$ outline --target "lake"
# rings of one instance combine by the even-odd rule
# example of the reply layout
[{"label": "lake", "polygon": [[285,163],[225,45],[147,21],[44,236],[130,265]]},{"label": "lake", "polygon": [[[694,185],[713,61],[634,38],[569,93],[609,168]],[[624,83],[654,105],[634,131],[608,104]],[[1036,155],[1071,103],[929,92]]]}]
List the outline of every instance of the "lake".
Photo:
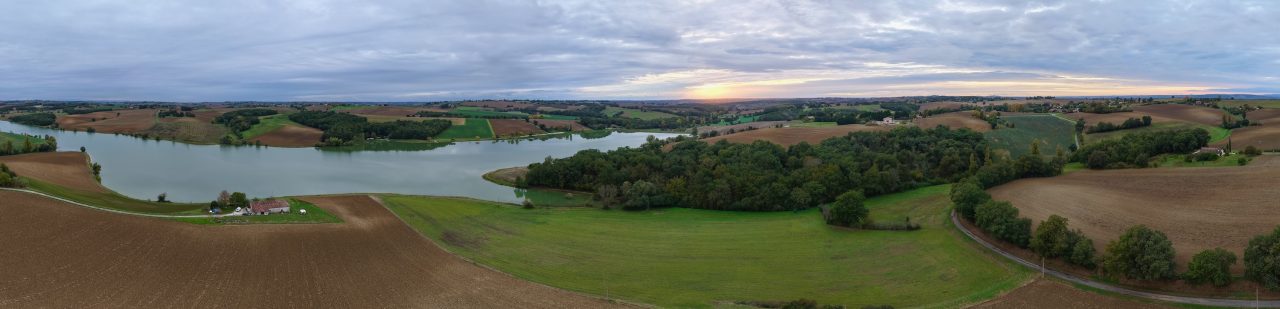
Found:
[{"label": "lake", "polygon": [[577,134],[542,140],[460,142],[428,150],[406,151],[334,151],[311,148],[238,147],[214,145],[194,145],[168,141],[145,140],[121,135],[65,131],[34,127],[0,121],[0,131],[55,136],[60,151],[78,151],[83,145],[94,162],[102,164],[102,184],[122,194],[139,199],[155,199],[158,194],[167,193],[170,200],[181,202],[206,202],[214,200],[221,190],[245,192],[249,197],[261,197],[350,193],[392,193],[468,197],[503,202],[520,202],[513,188],[497,185],[482,179],[483,174],[497,169],[540,162],[546,157],[563,158],[585,149],[609,150],[642,145],[648,136],[667,138],[678,134],[656,133],[614,133],[598,138],[586,138]]}]

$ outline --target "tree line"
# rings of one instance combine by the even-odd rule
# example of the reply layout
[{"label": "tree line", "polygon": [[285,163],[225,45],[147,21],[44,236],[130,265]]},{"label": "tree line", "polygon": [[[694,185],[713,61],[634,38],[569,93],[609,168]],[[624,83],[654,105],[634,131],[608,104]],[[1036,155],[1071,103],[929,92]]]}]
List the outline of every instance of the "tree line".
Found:
[{"label": "tree line", "polygon": [[55,137],[51,136],[43,136],[43,142],[38,143],[32,142],[38,138],[30,135],[21,134],[22,140],[21,144],[15,144],[13,139],[5,139],[4,143],[0,145],[0,156],[7,155],[12,155],[37,152],[52,152],[57,150],[57,141]]},{"label": "tree line", "polygon": [[[1020,177],[1022,173],[1051,174],[1053,167],[1062,165],[1062,159],[1053,164],[1038,157],[997,164],[982,134],[965,129],[900,127],[886,132],[853,132],[846,136],[828,139],[817,145],[802,143],[785,148],[762,140],[751,144],[734,144],[722,141],[714,144],[679,139],[671,141],[653,140],[637,148],[623,148],[607,152],[587,149],[567,158],[546,160],[529,165],[530,172],[520,181],[527,185],[596,192],[606,204],[615,204],[627,209],[643,209],[673,206],[720,210],[773,211],[803,209],[834,201],[838,196],[854,190],[869,197],[954,181],[978,174],[984,179]],[[662,149],[669,143],[673,143],[669,152]]]},{"label": "tree line", "polygon": [[1126,129],[1130,129],[1150,126],[1152,121],[1152,117],[1143,115],[1141,118],[1129,118],[1124,121],[1119,126],[1108,122],[1100,122],[1086,130],[1087,133],[1098,133],[1107,132]]},{"label": "tree line", "polygon": [[32,113],[14,116],[9,118],[9,121],[16,123],[32,126],[50,127],[56,123],[56,114],[45,112],[40,113]]},{"label": "tree line", "polygon": [[327,111],[301,111],[288,116],[292,121],[324,131],[323,137],[324,145],[331,146],[345,145],[368,138],[411,139],[430,139],[445,131],[453,124],[449,121],[436,119],[421,121],[413,121],[401,120],[379,123],[369,122],[367,118],[346,113]]},{"label": "tree line", "polygon": [[1121,138],[1104,140],[1088,144],[1072,154],[1071,161],[1084,163],[1088,167],[1092,169],[1109,169],[1114,168],[1147,167],[1151,158],[1157,155],[1173,153],[1188,153],[1205,146],[1210,139],[1209,134],[1206,130],[1199,128],[1192,129],[1177,129],[1148,132],[1139,132],[1126,135]]}]

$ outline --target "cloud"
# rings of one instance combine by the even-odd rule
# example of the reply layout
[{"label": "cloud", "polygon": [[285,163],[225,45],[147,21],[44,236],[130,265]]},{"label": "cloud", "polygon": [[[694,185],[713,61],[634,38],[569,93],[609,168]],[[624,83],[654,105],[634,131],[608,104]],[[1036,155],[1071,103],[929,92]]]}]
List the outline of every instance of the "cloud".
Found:
[{"label": "cloud", "polygon": [[1264,1],[958,1],[674,1],[377,1],[337,0],[175,2],[154,0],[10,1],[0,4],[7,17],[0,20],[0,99],[111,99],[209,101],[236,100],[331,100],[390,101],[480,98],[681,98],[709,94],[745,97],[781,97],[958,94],[1116,94],[1120,91],[1194,93],[1222,91],[1269,92],[1277,88],[1275,73],[1280,66],[1280,37],[1270,34],[1280,27],[1280,4]]}]

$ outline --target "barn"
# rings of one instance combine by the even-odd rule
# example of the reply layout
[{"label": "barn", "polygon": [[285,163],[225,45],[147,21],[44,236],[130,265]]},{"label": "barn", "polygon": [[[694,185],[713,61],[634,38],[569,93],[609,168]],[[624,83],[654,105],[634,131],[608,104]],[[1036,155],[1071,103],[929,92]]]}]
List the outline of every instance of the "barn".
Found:
[{"label": "barn", "polygon": [[250,208],[251,214],[264,214],[262,215],[273,213],[286,213],[290,211],[290,205],[287,200],[279,199],[264,199],[266,200],[252,201],[250,204]]}]

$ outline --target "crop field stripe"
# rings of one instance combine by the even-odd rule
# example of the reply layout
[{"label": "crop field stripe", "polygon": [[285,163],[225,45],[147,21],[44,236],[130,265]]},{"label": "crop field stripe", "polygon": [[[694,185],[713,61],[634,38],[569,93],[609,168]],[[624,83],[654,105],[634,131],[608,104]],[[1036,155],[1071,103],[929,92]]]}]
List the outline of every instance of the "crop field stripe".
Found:
[{"label": "crop field stripe", "polygon": [[1038,140],[1042,142],[1040,150],[1042,155],[1050,155],[1054,153],[1057,147],[1062,147],[1065,151],[1071,144],[1075,144],[1074,123],[1049,114],[1035,114],[1031,115],[1014,115],[1001,117],[1006,121],[1013,124],[1015,128],[1009,128],[1002,125],[1000,128],[984,133],[988,140],[994,148],[1007,150],[1013,158],[1030,152],[1030,145],[1033,140]]}]

